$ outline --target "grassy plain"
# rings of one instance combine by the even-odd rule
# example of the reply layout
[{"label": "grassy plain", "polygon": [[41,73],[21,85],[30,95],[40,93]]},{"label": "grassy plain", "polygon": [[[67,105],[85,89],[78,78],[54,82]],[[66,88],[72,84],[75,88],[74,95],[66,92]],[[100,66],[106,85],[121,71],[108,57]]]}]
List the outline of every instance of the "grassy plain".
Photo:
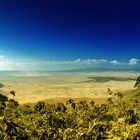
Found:
[{"label": "grassy plain", "polygon": [[115,92],[116,90],[123,91],[127,91],[133,89],[133,86],[135,82],[135,78],[138,77],[134,74],[128,73],[111,73],[107,72],[105,73],[91,73],[75,74],[59,75],[43,77],[37,76],[39,77],[25,77],[21,76],[17,77],[2,77],[0,78],[0,82],[5,86],[1,89],[6,95],[10,96],[9,91],[12,90],[16,91],[16,96],[13,98],[16,100],[21,104],[28,103],[34,103],[38,101],[45,100],[49,103],[64,102],[68,99],[71,98],[78,100],[85,99],[89,101],[93,99],[96,103],[101,102],[105,100],[110,96],[107,92],[107,88],[109,88],[113,91]]}]

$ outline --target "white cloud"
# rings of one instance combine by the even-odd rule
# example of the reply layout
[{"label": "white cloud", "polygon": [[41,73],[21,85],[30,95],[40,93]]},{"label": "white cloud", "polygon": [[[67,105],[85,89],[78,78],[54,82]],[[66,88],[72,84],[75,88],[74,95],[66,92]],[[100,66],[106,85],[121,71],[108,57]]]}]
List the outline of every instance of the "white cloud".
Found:
[{"label": "white cloud", "polygon": [[111,66],[117,67],[121,66],[121,67],[125,66],[129,67],[131,65],[137,65],[139,61],[139,59],[133,58],[130,59],[129,62],[121,62],[117,60],[112,60],[110,61],[106,59],[81,59],[79,58],[75,60],[57,61],[45,61],[32,60],[18,59],[14,59],[1,55],[0,56],[0,70],[62,70],[80,68],[96,67],[113,67]]},{"label": "white cloud", "polygon": [[79,58],[76,60],[74,61],[77,63],[78,63],[82,60]]},{"label": "white cloud", "polygon": [[112,63],[110,64],[117,65],[121,63],[116,60],[113,60],[109,62]]},{"label": "white cloud", "polygon": [[[104,59],[83,59],[83,60],[79,58],[75,60],[60,61],[52,61],[38,62],[41,63],[53,65],[93,65],[107,63],[108,61]],[[37,61],[36,63],[38,63]]]},{"label": "white cloud", "polygon": [[94,65],[101,64],[109,62],[108,61],[104,59],[84,59],[86,60],[81,60],[77,62],[81,65]]},{"label": "white cloud", "polygon": [[140,59],[132,58],[129,60],[129,64],[132,65],[137,65],[139,60]]}]

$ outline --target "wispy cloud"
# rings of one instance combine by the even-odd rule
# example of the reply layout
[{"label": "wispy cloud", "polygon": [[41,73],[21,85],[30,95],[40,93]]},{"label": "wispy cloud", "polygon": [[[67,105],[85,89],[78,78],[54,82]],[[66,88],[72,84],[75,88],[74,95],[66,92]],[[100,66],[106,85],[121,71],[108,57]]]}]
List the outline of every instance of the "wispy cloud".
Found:
[{"label": "wispy cloud", "polygon": [[43,60],[45,61],[33,60],[18,60],[6,57],[7,56],[0,55],[0,70],[58,70],[75,69],[83,68],[94,67],[99,67],[101,68],[106,66],[109,67],[123,67],[128,66],[126,67],[133,66],[139,66],[139,62],[140,60],[136,58],[132,58],[129,60],[125,62],[123,62],[116,60],[98,59],[81,59],[79,58],[75,60],[59,61],[49,61]]},{"label": "wispy cloud", "polygon": [[83,59],[83,60],[79,58],[75,60],[61,61],[53,61],[49,62],[49,64],[56,65],[70,64],[71,65],[89,65],[96,64],[107,63],[108,61],[104,59]]}]

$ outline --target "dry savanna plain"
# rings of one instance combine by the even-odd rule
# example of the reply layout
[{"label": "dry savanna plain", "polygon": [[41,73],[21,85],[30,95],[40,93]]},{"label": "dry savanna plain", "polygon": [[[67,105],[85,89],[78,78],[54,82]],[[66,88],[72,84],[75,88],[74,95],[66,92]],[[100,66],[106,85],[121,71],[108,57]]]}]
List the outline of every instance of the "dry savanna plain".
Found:
[{"label": "dry savanna plain", "polygon": [[[13,76],[5,77],[7,76],[0,77],[0,82],[5,86],[0,89],[0,90],[9,97],[13,98],[19,102],[21,104],[30,103],[34,103],[40,101],[44,101],[44,100],[49,103],[64,102],[68,99],[71,98],[78,100],[85,99],[89,101],[94,99],[95,102],[101,102],[105,100],[111,96],[107,93],[107,89],[110,88],[113,92],[120,91],[127,91],[133,89],[134,83],[135,83],[135,79],[138,75],[137,73],[119,72],[93,72],[91,73],[76,73],[62,74],[47,76]],[[16,96],[12,97],[9,92],[9,91],[13,90],[16,92]]]}]

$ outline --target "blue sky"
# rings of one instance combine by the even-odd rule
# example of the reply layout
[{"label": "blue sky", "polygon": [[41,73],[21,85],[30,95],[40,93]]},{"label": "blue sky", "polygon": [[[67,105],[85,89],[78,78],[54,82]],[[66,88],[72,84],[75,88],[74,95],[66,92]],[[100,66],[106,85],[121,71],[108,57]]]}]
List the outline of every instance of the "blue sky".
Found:
[{"label": "blue sky", "polygon": [[76,68],[95,67],[101,67],[104,65],[118,67],[132,66],[133,65],[139,67],[140,51],[140,10],[139,8],[140,4],[130,1],[94,1],[86,0],[88,1],[80,0],[38,0],[1,0],[0,3],[0,70],[12,70],[16,69],[23,70],[37,70],[39,66],[41,70],[74,69]]}]

